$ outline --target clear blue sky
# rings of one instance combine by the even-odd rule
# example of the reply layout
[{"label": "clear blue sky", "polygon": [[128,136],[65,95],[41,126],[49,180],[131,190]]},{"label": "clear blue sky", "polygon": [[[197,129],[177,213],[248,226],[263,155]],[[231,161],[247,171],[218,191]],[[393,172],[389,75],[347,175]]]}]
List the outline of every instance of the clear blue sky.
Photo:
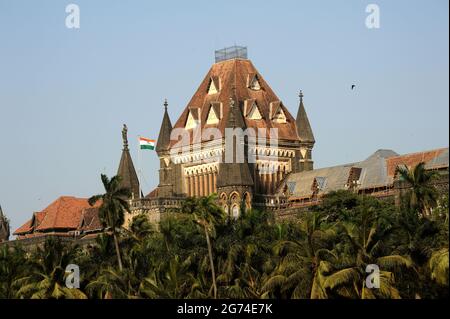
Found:
[{"label": "clear blue sky", "polygon": [[[404,153],[448,146],[449,81],[448,0],[410,1],[260,1],[89,1],[85,0],[49,1],[0,0],[0,204],[11,220],[14,229],[30,218],[33,211],[40,211],[60,195],[87,197],[101,191],[100,173],[115,174],[121,153],[121,126],[128,123],[132,155],[137,166],[137,134],[156,139],[160,125],[163,99],[169,99],[169,112],[174,122],[213,62],[214,50],[237,43],[248,46],[249,56],[258,69],[295,116],[298,104],[297,91],[303,88],[307,110],[317,141],[313,152],[316,168],[364,159],[379,148],[388,148]],[[158,160],[154,152],[146,152],[142,157],[143,190],[148,193],[157,183]],[[65,6],[70,3],[78,4],[81,11],[81,28],[77,30],[65,28]],[[365,28],[366,6],[369,2],[378,4],[381,11],[381,29]],[[357,84],[356,91],[349,90],[352,83]]]}]

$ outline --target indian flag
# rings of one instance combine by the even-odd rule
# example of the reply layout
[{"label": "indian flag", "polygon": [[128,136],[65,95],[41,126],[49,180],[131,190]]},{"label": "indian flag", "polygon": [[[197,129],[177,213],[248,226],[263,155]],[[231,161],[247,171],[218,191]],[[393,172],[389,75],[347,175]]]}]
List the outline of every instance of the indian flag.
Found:
[{"label": "indian flag", "polygon": [[156,141],[154,140],[142,137],[139,137],[140,148],[141,150],[144,149],[154,150],[155,149],[155,145]]}]

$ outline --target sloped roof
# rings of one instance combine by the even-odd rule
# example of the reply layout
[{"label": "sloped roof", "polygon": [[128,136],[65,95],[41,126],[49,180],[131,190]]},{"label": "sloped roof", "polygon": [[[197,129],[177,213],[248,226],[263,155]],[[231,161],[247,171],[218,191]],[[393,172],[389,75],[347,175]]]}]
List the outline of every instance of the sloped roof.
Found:
[{"label": "sloped roof", "polygon": [[14,235],[22,234],[27,233],[31,231],[35,228],[40,225],[40,224],[44,218],[46,213],[45,211],[41,211],[41,212],[34,212],[32,218],[20,227],[14,232]]},{"label": "sloped roof", "polygon": [[[213,65],[208,72],[188,104],[174,125],[174,128],[179,128],[184,129],[190,108],[200,108],[200,124],[202,129],[205,125],[211,103],[217,102],[222,104],[223,110],[223,118],[216,124],[211,124],[207,127],[215,127],[219,129],[223,137],[225,131],[227,114],[229,113],[229,101],[230,97],[234,97],[237,106],[241,113],[243,109],[244,101],[250,99],[255,99],[263,118],[260,120],[252,120],[245,117],[245,126],[255,128],[267,128],[267,138],[269,138],[269,128],[277,128],[279,138],[284,140],[293,141],[299,141],[295,120],[286,108],[282,106],[287,119],[287,123],[276,123],[270,120],[270,102],[281,101],[272,90],[265,80],[258,72],[250,60],[240,59],[233,59],[220,62]],[[220,78],[221,86],[220,91],[215,94],[208,94],[207,90],[210,80],[215,77]],[[261,86],[261,90],[253,90],[247,87],[248,74],[256,74]],[[178,142],[176,141],[171,141],[171,147]]]},{"label": "sloped roof", "polygon": [[[83,210],[91,207],[89,204],[87,199],[83,198],[78,198],[70,196],[62,196],[53,202],[41,212],[34,213],[32,218],[14,232],[14,235],[18,235],[32,231],[45,231],[63,229],[77,229],[80,224]],[[97,202],[94,207],[99,207],[101,203]]]},{"label": "sloped roof", "polygon": [[443,148],[429,151],[399,155],[391,150],[378,150],[363,161],[336,166],[317,169],[291,174],[282,185],[280,192],[286,184],[291,192],[291,196],[303,198],[312,196],[313,193],[312,186],[316,178],[323,178],[324,187],[318,192],[318,195],[341,189],[344,189],[349,177],[350,171],[352,167],[362,168],[359,177],[358,189],[370,189],[392,185],[394,178],[395,170],[398,165],[404,165],[412,167],[423,161],[428,169],[439,168],[448,168],[449,164],[448,152],[448,148]]},{"label": "sloped roof", "polygon": [[83,209],[78,229],[85,231],[92,231],[100,229],[103,229],[103,226],[98,215],[99,211],[98,207],[89,207],[91,208],[87,208]]},{"label": "sloped roof", "polygon": [[427,162],[426,163],[425,167],[428,169],[432,169],[436,168],[447,167],[449,166],[449,149],[447,148],[445,148],[440,154],[431,160]]},{"label": "sloped roof", "polygon": [[291,190],[292,192],[292,196],[299,197],[307,197],[312,195],[313,191],[312,187],[315,179],[318,178],[323,180],[323,187],[319,190],[317,194],[321,194],[345,188],[343,187],[347,182],[352,164],[348,165],[337,166],[301,172],[302,173],[291,174],[288,178],[286,182],[295,183]]},{"label": "sloped roof", "polygon": [[[414,153],[407,154],[399,156],[389,158],[387,161],[388,170],[387,172],[390,177],[395,176],[396,167],[400,165],[404,165],[410,168],[415,166],[421,162],[425,162],[425,164],[431,163],[430,165],[436,164],[440,162],[441,164],[446,162],[448,167],[448,148],[442,148],[433,150]],[[443,158],[439,156],[444,155]],[[447,154],[445,157],[445,153]]]}]

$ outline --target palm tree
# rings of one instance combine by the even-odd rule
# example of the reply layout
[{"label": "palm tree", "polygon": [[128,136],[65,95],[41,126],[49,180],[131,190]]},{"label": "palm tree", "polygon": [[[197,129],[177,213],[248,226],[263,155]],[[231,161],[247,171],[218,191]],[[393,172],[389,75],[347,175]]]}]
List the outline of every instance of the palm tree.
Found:
[{"label": "palm tree", "polygon": [[334,229],[328,225],[324,225],[324,216],[319,213],[315,212],[307,215],[297,224],[298,230],[298,234],[297,239],[285,240],[279,240],[274,247],[275,254],[281,256],[280,262],[274,272],[267,280],[263,288],[264,291],[273,291],[278,289],[283,293],[288,293],[286,297],[295,298],[307,298],[316,299],[322,297],[322,279],[319,267],[321,260],[333,258],[334,260],[337,258],[330,249],[337,235]]},{"label": "palm tree", "polygon": [[[413,265],[409,257],[396,254],[389,254],[385,246],[386,241],[392,229],[386,213],[381,207],[374,206],[374,199],[365,197],[355,211],[350,212],[345,221],[339,223],[336,227],[341,227],[347,239],[346,244],[336,253],[339,257],[336,263],[322,262],[322,273],[325,278],[323,285],[327,296],[335,294],[342,297],[353,298],[374,298],[378,296],[384,298],[400,298],[399,290],[395,287],[394,273],[404,269],[411,269]],[[366,287],[366,266],[373,263],[380,268],[380,289],[373,290]]]},{"label": "palm tree", "polygon": [[149,220],[148,216],[144,214],[139,214],[133,218],[131,223],[130,226],[130,231],[129,233],[135,240],[140,241],[144,240],[147,236],[155,232],[154,226]]},{"label": "palm tree", "polygon": [[407,193],[407,196],[409,204],[409,208],[416,209],[424,216],[428,216],[431,212],[430,210],[437,204],[438,194],[435,188],[431,183],[439,174],[435,171],[430,171],[425,169],[425,163],[421,162],[411,170],[409,168],[398,166],[395,171],[400,175],[400,179],[407,183],[411,187],[411,191]]},{"label": "palm tree", "polygon": [[16,279],[21,277],[25,272],[28,269],[29,263],[26,257],[25,251],[18,245],[11,247],[7,245],[1,245],[0,248],[0,299],[14,298],[15,292],[13,284]]},{"label": "palm tree", "polygon": [[271,223],[273,220],[271,213],[255,210],[247,210],[236,220],[231,218],[223,229],[219,228],[220,236],[217,240],[215,247],[217,252],[217,268],[218,272],[217,281],[221,283],[223,287],[219,292],[223,296],[233,298],[256,298],[265,297],[264,293],[261,289],[262,283],[266,276],[272,272],[276,263],[271,259],[272,249],[272,244],[277,235],[277,230]]},{"label": "palm tree", "polygon": [[429,265],[431,276],[431,278],[439,284],[448,287],[449,283],[449,252],[447,247],[434,252],[431,257],[429,261]]},{"label": "palm tree", "polygon": [[214,298],[217,299],[217,288],[215,270],[212,252],[212,247],[210,239],[210,236],[214,237],[215,233],[215,225],[224,219],[223,210],[216,204],[217,198],[215,194],[204,197],[188,199],[183,205],[181,209],[183,213],[188,213],[192,215],[194,221],[204,232],[206,238],[210,265],[212,276]]},{"label": "palm tree", "polygon": [[177,254],[170,261],[168,267],[162,267],[158,269],[154,269],[150,275],[141,282],[139,289],[139,293],[150,298],[161,298],[176,299],[185,298],[191,286],[191,277],[188,271],[191,262],[190,257],[182,262]]},{"label": "palm tree", "polygon": [[31,273],[27,276],[17,279],[14,283],[15,287],[19,287],[17,294],[18,297],[37,299],[46,299],[50,298],[59,299],[63,298],[68,299],[87,299],[86,295],[80,290],[75,288],[67,288],[64,283],[66,266],[74,262],[78,248],[77,246],[64,246],[60,239],[50,238],[44,244],[43,248],[38,248],[31,258],[32,262]]},{"label": "palm tree", "polygon": [[103,224],[111,230],[113,235],[117,258],[120,272],[123,269],[118,238],[118,233],[124,222],[124,213],[130,211],[129,206],[128,199],[131,195],[130,190],[127,188],[121,187],[120,183],[121,179],[120,176],[115,176],[110,179],[105,175],[101,173],[101,179],[106,192],[103,194],[95,195],[88,199],[90,205],[93,206],[97,201],[101,200],[101,205],[99,209],[99,217]]},{"label": "palm tree", "polygon": [[110,267],[101,269],[99,276],[90,282],[86,287],[87,292],[93,297],[97,297],[103,299],[111,299],[116,298],[121,299],[132,298],[137,298],[137,288],[139,284],[133,271],[127,268],[123,271],[118,271]]}]

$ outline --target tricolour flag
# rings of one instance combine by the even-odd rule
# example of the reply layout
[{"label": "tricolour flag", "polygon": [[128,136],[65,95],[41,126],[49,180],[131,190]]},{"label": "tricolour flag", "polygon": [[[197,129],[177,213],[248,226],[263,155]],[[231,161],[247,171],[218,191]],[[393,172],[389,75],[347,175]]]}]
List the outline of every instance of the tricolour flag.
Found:
[{"label": "tricolour flag", "polygon": [[155,145],[156,141],[154,140],[142,137],[139,137],[140,149],[148,149],[153,150],[155,149]]}]

